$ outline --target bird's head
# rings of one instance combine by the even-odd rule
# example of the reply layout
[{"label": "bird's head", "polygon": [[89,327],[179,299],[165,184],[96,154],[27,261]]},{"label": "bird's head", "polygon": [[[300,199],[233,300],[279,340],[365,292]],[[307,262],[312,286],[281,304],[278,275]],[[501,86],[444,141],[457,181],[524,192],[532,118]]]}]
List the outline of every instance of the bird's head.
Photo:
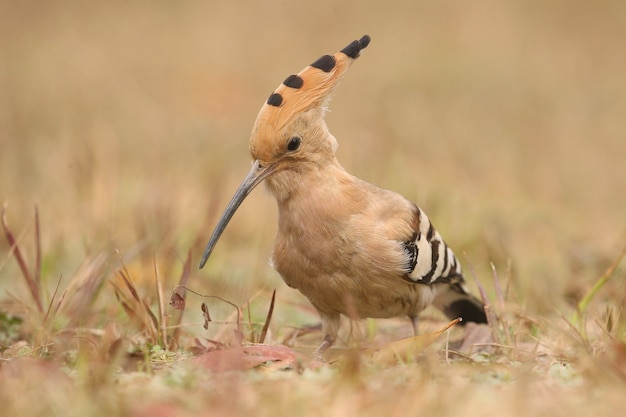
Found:
[{"label": "bird's head", "polygon": [[218,222],[202,257],[200,268],[205,264],[219,238],[236,210],[253,188],[266,179],[270,189],[279,200],[286,198],[293,183],[293,174],[309,167],[333,160],[337,145],[336,139],[329,133],[324,120],[324,115],[334,89],[351,64],[359,55],[361,50],[367,47],[371,38],[366,34],[359,40],[355,40],[334,55],[324,55],[295,75],[290,75],[272,93],[261,108],[254,125],[250,139],[249,147],[252,160],[252,168],[241,184]]}]

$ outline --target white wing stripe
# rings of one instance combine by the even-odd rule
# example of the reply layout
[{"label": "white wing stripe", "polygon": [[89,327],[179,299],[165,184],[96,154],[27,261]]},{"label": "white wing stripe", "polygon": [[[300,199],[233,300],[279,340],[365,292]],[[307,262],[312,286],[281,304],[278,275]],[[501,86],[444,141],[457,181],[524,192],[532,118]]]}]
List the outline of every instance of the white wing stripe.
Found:
[{"label": "white wing stripe", "polygon": [[408,276],[413,281],[431,284],[442,278],[448,278],[448,277],[461,274],[461,266],[451,249],[446,245],[441,236],[433,227],[425,213],[419,208],[419,230],[415,241],[417,258],[415,268]]}]

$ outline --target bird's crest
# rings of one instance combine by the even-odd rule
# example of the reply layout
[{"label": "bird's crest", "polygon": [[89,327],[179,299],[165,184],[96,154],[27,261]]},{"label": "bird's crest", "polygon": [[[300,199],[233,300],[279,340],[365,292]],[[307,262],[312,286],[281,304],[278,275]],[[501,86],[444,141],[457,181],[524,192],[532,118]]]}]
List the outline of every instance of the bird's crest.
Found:
[{"label": "bird's crest", "polygon": [[262,107],[256,119],[254,131],[262,135],[278,131],[287,124],[295,117],[311,109],[323,110],[335,86],[354,60],[359,56],[361,50],[367,47],[370,41],[370,37],[366,35],[359,40],[354,41],[340,51],[332,55],[324,55],[295,75],[288,76],[270,96]]}]

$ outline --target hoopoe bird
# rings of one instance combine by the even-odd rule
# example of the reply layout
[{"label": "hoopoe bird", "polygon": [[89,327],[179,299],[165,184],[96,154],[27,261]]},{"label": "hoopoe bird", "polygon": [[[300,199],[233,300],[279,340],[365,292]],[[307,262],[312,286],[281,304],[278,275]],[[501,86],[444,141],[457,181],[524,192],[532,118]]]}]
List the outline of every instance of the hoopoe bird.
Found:
[{"label": "hoopoe bird", "polygon": [[296,75],[289,75],[263,104],[252,130],[249,145],[253,165],[219,220],[202,256],[200,268],[204,266],[219,238],[242,201],[263,180],[278,203],[278,229],[270,263],[289,286],[299,290],[310,301],[321,317],[323,340],[314,353],[319,357],[336,341],[342,314],[352,318],[383,318],[409,316],[415,335],[418,329],[418,316],[428,305],[434,305],[451,319],[460,317],[466,322],[487,323],[484,305],[467,290],[459,261],[433,226],[426,214],[416,205],[397,193],[379,188],[351,175],[341,166],[336,157],[337,141],[327,128],[324,117],[330,97],[339,81],[370,41],[370,36],[365,35],[333,55],[324,55]]}]

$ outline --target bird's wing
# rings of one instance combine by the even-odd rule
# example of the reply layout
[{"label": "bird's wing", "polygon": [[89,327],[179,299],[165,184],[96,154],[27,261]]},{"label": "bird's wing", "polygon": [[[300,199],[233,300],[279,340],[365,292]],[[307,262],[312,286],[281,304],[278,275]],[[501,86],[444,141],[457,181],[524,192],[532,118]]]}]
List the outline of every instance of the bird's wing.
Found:
[{"label": "bird's wing", "polygon": [[391,191],[378,188],[368,183],[355,179],[359,186],[356,200],[363,201],[357,221],[351,224],[351,229],[365,231],[357,236],[367,239],[366,245],[373,259],[395,266],[389,269],[401,272],[402,277],[407,281],[422,284],[432,284],[448,282],[455,277],[462,277],[461,265],[452,251],[446,244],[423,210],[401,195]]},{"label": "bird's wing", "polygon": [[464,324],[470,321],[478,323],[487,323],[487,318],[483,304],[478,298],[471,294],[466,285],[462,272],[460,263],[451,249],[449,248],[423,211],[416,206],[417,225],[416,232],[413,238],[403,242],[407,258],[407,271],[403,278],[408,281],[420,284],[435,285],[439,288],[433,304],[451,319],[461,317]]},{"label": "bird's wing", "polygon": [[448,246],[434,227],[425,212],[415,205],[414,233],[411,238],[402,242],[407,256],[406,273],[404,277],[408,281],[425,284],[448,283],[454,278],[462,278],[462,272],[460,263],[453,252]]}]

